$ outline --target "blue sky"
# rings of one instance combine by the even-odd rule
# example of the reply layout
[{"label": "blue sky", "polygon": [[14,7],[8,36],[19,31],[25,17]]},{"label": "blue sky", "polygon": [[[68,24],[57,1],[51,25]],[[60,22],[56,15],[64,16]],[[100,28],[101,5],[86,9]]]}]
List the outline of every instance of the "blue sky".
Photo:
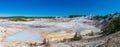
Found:
[{"label": "blue sky", "polygon": [[120,12],[120,0],[0,0],[0,16],[61,16],[76,15],[84,14],[88,15],[90,14],[99,15],[103,15],[115,12]]}]

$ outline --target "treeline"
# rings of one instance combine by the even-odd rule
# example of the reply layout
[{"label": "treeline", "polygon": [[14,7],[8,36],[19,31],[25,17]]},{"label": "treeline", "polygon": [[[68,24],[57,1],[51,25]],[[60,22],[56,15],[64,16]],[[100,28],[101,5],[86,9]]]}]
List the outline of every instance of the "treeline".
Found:
[{"label": "treeline", "polygon": [[8,19],[10,21],[32,21],[37,18],[56,18],[54,17],[31,17],[19,16],[12,16],[10,17],[0,17],[0,19]]},{"label": "treeline", "polygon": [[66,17],[71,18],[77,17],[85,16],[87,15],[85,15],[70,15]]},{"label": "treeline", "polygon": [[[56,18],[56,16],[42,16],[38,17],[40,16],[36,17],[32,16],[32,17],[20,16],[12,16],[8,17],[0,17],[0,19],[4,19],[11,18]],[[72,18],[76,17],[87,16],[85,15],[71,15],[67,16],[58,16],[57,18],[63,17]]]},{"label": "treeline", "polygon": [[[57,16],[40,16],[35,17],[35,16],[30,17],[28,16],[29,17],[23,16],[12,16],[8,17],[0,17],[0,19],[4,19],[11,18],[56,18]],[[111,15],[112,14],[110,14],[103,16],[97,15],[92,18],[92,19],[96,19],[96,20],[100,19],[104,19]],[[80,17],[83,16],[84,17],[88,15],[69,15],[67,16],[58,16],[58,17],[58,18],[63,17],[72,18],[76,17]],[[117,14],[117,13],[118,12],[114,13]]]},{"label": "treeline", "polygon": [[54,17],[47,16],[45,17],[31,17],[19,16],[12,16],[8,17],[0,17],[2,19],[13,18],[56,18]]}]

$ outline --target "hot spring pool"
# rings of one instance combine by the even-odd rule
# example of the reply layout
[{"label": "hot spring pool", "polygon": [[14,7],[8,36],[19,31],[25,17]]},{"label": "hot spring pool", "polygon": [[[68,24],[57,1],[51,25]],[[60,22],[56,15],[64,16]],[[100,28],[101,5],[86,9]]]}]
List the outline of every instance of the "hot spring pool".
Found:
[{"label": "hot spring pool", "polygon": [[7,37],[6,40],[7,41],[40,41],[41,39],[41,37],[38,33],[29,31],[21,31],[12,36]]}]

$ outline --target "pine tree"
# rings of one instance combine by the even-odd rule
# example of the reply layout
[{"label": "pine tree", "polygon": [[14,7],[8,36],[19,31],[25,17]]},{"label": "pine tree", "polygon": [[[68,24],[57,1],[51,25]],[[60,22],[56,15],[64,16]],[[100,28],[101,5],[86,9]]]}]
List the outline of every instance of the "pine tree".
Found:
[{"label": "pine tree", "polygon": [[82,39],[82,37],[80,33],[76,32],[72,40],[76,40],[74,41]]},{"label": "pine tree", "polygon": [[90,36],[94,36],[94,32],[92,31],[91,30]]}]

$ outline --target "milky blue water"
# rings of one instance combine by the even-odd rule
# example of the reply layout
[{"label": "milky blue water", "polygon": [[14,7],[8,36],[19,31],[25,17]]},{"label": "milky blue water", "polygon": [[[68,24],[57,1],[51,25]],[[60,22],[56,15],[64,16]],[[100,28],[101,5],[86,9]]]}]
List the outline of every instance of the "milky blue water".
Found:
[{"label": "milky blue water", "polygon": [[40,41],[41,40],[41,36],[37,33],[28,31],[21,31],[12,36],[7,37],[6,40],[9,41]]}]

